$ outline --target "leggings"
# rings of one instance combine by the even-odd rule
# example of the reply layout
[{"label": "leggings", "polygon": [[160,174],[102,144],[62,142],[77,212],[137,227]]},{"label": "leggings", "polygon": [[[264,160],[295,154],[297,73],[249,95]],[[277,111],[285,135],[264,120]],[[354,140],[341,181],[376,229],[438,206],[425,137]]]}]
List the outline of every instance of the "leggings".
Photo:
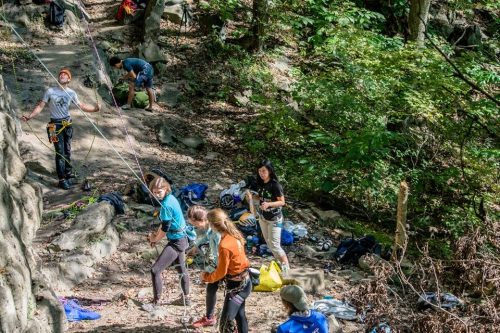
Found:
[{"label": "leggings", "polygon": [[[238,333],[248,333],[248,324],[245,312],[245,300],[251,294],[252,284],[249,278],[242,282],[227,280],[227,289],[228,291],[225,298],[219,325],[219,332],[222,333],[236,332],[233,321],[236,320],[237,330]],[[244,286],[240,287],[243,282]]]},{"label": "leggings", "polygon": [[216,302],[216,296],[220,281],[217,281],[212,283],[208,283],[206,287],[206,317],[210,319],[213,318]]},{"label": "leggings", "polygon": [[181,285],[184,295],[189,295],[189,276],[187,272],[185,261],[185,251],[188,246],[188,241],[185,237],[178,240],[170,240],[169,242],[155,262],[151,269],[151,273],[153,285],[154,302],[161,300],[163,282],[161,274],[163,270],[175,263],[175,267],[178,273],[182,274],[181,279]]}]

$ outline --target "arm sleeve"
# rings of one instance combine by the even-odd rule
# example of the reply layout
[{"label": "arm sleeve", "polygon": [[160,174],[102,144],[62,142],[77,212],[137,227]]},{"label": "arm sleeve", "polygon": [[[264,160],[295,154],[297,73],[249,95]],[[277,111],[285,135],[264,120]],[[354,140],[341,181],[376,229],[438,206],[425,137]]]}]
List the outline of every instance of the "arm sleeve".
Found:
[{"label": "arm sleeve", "polygon": [[206,243],[208,240],[208,236],[205,234],[204,236],[200,238],[195,241],[195,246],[199,247],[202,244]]},{"label": "arm sleeve", "polygon": [[80,102],[76,93],[77,92],[73,92],[72,97],[72,102],[77,106],[81,105],[80,104]]},{"label": "arm sleeve", "polygon": [[218,260],[218,264],[216,270],[208,275],[206,279],[206,282],[211,283],[218,281],[225,277],[228,271],[230,261],[229,258],[230,253],[229,250],[223,248],[219,248]]},{"label": "arm sleeve", "polygon": [[50,88],[46,90],[42,99],[43,102],[48,103],[48,102],[50,98],[50,94],[51,88]]},{"label": "arm sleeve", "polygon": [[167,233],[169,229],[171,224],[171,220],[165,221],[166,220],[162,220],[161,226],[161,230],[166,233]]},{"label": "arm sleeve", "polygon": [[277,183],[276,181],[275,186],[273,186],[273,197],[277,198],[280,197],[284,196],[284,194],[282,186],[278,181]]}]

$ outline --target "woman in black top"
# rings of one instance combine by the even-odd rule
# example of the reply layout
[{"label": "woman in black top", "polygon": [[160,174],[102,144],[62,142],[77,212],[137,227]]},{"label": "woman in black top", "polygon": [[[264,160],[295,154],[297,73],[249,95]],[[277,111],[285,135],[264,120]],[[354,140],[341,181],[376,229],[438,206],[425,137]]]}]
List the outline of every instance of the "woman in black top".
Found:
[{"label": "woman in black top", "polygon": [[259,198],[259,222],[262,233],[268,247],[272,252],[276,259],[280,262],[283,274],[286,275],[290,267],[286,254],[281,247],[281,230],[283,226],[283,219],[282,208],[285,204],[285,199],[282,187],[277,178],[273,165],[269,160],[265,159],[258,165],[257,190]]}]

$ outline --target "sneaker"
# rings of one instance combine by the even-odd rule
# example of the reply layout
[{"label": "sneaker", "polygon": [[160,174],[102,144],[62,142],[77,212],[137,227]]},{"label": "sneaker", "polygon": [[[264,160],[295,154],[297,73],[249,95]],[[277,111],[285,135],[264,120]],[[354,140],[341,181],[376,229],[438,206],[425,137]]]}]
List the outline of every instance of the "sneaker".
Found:
[{"label": "sneaker", "polygon": [[283,278],[288,278],[289,276],[289,272],[290,268],[288,264],[282,264],[281,267],[281,274]]},{"label": "sneaker", "polygon": [[216,318],[209,318],[206,316],[203,317],[197,321],[195,321],[192,325],[193,328],[199,328],[209,326],[214,326],[216,323]]},{"label": "sneaker", "polygon": [[184,305],[189,306],[191,305],[191,301],[189,297],[188,296],[184,296],[183,298],[182,294],[178,299],[175,300],[170,303],[171,305],[184,306]]},{"label": "sneaker", "polygon": [[69,190],[70,188],[70,184],[67,179],[62,179],[61,181],[60,179],[58,186],[63,189],[65,190]]},{"label": "sneaker", "polygon": [[124,110],[130,110],[131,108],[131,106],[127,104],[125,104],[121,106],[121,109]]}]

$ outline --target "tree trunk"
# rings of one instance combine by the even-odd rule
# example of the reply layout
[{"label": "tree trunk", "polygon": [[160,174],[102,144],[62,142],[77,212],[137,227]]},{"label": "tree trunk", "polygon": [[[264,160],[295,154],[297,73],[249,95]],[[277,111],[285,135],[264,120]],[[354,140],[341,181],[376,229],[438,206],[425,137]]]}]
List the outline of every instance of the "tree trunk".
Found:
[{"label": "tree trunk", "polygon": [[395,242],[392,254],[392,261],[402,260],[405,251],[407,246],[408,240],[406,229],[407,207],[408,193],[409,191],[408,184],[404,181],[400,183],[400,188],[398,196],[397,216],[397,220],[395,238]]},{"label": "tree trunk", "polygon": [[253,41],[252,42],[252,49],[258,52],[262,51],[263,46],[263,42],[265,34],[265,24],[267,24],[267,0],[253,0],[253,8],[252,37]]},{"label": "tree trunk", "polygon": [[426,27],[425,27],[427,23],[430,4],[430,0],[411,0],[411,6],[409,16],[409,22],[410,40],[416,41],[419,46],[423,46],[424,44],[425,34],[424,34]]}]

